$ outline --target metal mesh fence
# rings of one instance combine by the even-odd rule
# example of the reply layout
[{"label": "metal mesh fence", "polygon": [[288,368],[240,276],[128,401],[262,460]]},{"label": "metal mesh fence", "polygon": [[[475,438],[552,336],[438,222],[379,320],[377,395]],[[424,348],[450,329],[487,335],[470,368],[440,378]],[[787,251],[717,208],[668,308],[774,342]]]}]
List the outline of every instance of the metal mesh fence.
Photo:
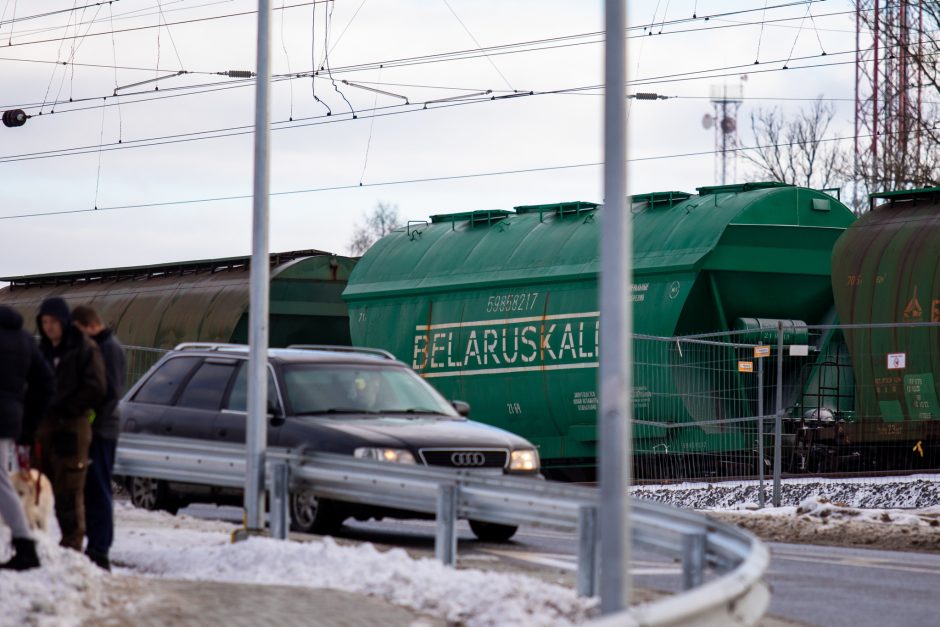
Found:
[{"label": "metal mesh fence", "polygon": [[755,475],[757,471],[758,449],[758,422],[755,417],[764,409],[758,406],[763,368],[753,360],[754,345],[725,339],[663,338],[636,336],[634,342],[634,446],[636,475],[639,480],[689,479]]},{"label": "metal mesh fence", "polygon": [[940,323],[911,324],[823,326],[781,325],[779,342],[777,328],[677,338],[636,337],[634,353],[635,466],[638,482],[758,477],[759,469],[772,473],[776,421],[780,413],[780,475],[877,475],[940,470],[940,380]]},{"label": "metal mesh fence", "polygon": [[140,377],[162,357],[168,351],[163,349],[159,349],[135,346],[125,346],[125,352],[127,368],[127,389],[134,385]]},{"label": "metal mesh fence", "polygon": [[[822,326],[783,324],[777,327],[685,337],[665,338],[639,335],[634,337],[634,444],[635,476],[639,482],[759,477],[760,470],[772,474],[776,424],[780,415],[780,475],[870,475],[940,470],[940,323]],[[167,351],[130,345],[127,349],[129,387]]]}]

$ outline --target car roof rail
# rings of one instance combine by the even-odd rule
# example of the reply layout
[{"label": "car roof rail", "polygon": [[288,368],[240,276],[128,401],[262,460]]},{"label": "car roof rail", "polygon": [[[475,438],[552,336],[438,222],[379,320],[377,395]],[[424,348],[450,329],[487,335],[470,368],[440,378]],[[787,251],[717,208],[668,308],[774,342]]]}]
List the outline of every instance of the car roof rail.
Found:
[{"label": "car roof rail", "polygon": [[398,360],[395,356],[388,351],[381,349],[365,347],[325,345],[311,344],[291,344],[286,347],[290,349],[313,350],[317,350],[335,352],[369,354],[383,357],[390,360]]},{"label": "car roof rail", "polygon": [[200,342],[185,342],[179,344],[174,347],[175,351],[194,350],[221,351],[242,351],[247,350],[247,346],[242,344],[226,343]]}]

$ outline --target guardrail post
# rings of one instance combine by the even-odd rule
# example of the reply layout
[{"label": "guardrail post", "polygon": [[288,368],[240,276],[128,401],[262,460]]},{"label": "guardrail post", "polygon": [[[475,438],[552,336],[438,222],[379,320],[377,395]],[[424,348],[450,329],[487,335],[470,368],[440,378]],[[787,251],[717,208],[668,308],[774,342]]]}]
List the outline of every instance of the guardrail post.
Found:
[{"label": "guardrail post", "polygon": [[290,469],[288,464],[282,462],[271,465],[270,504],[270,527],[272,538],[287,540],[290,521],[289,516],[289,487]]},{"label": "guardrail post", "polygon": [[596,506],[580,506],[578,513],[578,533],[579,539],[577,581],[577,592],[579,596],[588,597],[596,596],[597,592],[598,565],[598,531],[597,526],[598,510]]},{"label": "guardrail post", "polygon": [[705,562],[706,536],[704,532],[683,534],[682,540],[683,589],[688,590],[701,585],[704,578]]},{"label": "guardrail post", "polygon": [[435,557],[447,566],[452,566],[456,563],[457,547],[457,540],[456,527],[458,486],[451,484],[441,484],[438,489],[436,519]]}]

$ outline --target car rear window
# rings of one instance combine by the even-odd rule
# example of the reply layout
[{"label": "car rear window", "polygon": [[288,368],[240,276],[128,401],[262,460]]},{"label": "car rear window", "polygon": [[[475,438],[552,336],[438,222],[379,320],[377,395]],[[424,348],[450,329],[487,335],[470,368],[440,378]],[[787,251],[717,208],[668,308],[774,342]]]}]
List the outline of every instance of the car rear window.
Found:
[{"label": "car rear window", "polygon": [[206,362],[198,369],[188,382],[177,403],[178,406],[196,409],[218,410],[235,368],[235,363],[218,363]]},{"label": "car rear window", "polygon": [[153,404],[168,405],[172,403],[181,384],[186,378],[200,358],[196,357],[178,357],[170,359],[162,364],[157,371],[150,376],[134,397],[134,401]]}]

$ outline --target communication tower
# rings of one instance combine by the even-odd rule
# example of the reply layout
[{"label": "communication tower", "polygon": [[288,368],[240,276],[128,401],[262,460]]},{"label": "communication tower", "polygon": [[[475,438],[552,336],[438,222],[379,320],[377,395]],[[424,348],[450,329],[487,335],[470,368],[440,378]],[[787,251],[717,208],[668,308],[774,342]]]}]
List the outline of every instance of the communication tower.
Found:
[{"label": "communication tower", "polygon": [[711,102],[713,106],[713,113],[706,113],[701,123],[706,130],[714,128],[715,146],[715,180],[724,185],[728,183],[730,173],[732,180],[737,178],[737,153],[736,149],[738,145],[737,124],[738,111],[742,103],[743,95],[743,84],[733,85],[716,85],[711,87]]},{"label": "communication tower", "polygon": [[869,191],[881,191],[885,188],[903,187],[910,183],[923,162],[923,156],[930,148],[922,135],[923,95],[925,80],[924,63],[933,68],[934,60],[926,60],[924,53],[925,36],[923,2],[912,0],[856,0],[856,38],[854,148],[856,177],[869,180]]}]

